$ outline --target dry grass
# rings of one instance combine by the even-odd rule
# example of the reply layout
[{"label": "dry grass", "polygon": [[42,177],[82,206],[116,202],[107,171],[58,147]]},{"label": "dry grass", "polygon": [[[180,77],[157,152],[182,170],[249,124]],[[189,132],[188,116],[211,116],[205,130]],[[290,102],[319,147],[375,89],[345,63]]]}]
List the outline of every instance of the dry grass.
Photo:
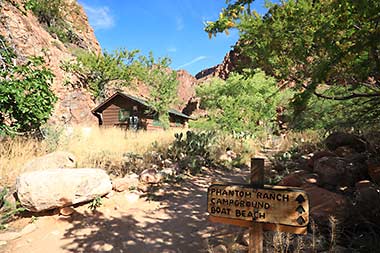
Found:
[{"label": "dry grass", "polygon": [[174,137],[174,133],[179,131],[170,130],[166,131],[147,131],[135,132],[125,131],[115,128],[93,128],[90,133],[86,128],[79,129],[75,129],[70,138],[68,138],[59,145],[58,150],[64,150],[73,153],[76,157],[78,167],[93,167],[103,162],[111,162],[117,163],[121,161],[124,154],[129,152],[137,154],[143,154],[152,148],[153,143],[156,143],[160,145],[166,145],[173,141]]},{"label": "dry grass", "polygon": [[2,186],[9,185],[13,184],[15,179],[19,174],[23,165],[29,160],[42,155],[46,154],[47,147],[45,143],[39,142],[33,139],[15,138],[16,139],[2,140],[0,147],[0,185]]},{"label": "dry grass", "polygon": [[16,178],[22,171],[23,165],[30,160],[56,150],[69,152],[75,155],[77,164],[76,167],[99,167],[103,168],[115,166],[120,166],[123,162],[123,154],[130,152],[138,154],[142,154],[152,148],[152,144],[156,142],[159,145],[168,145],[174,138],[174,133],[179,130],[157,131],[152,131],[130,132],[115,128],[90,128],[79,127],[71,129],[50,129],[43,142],[33,139],[18,138],[5,140],[0,144],[0,166],[1,172],[0,185],[4,186],[14,184]]}]

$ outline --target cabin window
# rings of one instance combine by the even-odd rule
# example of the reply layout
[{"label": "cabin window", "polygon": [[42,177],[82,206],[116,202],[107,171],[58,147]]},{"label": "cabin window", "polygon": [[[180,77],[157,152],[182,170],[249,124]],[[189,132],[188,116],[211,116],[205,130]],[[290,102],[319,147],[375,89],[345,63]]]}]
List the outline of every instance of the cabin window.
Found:
[{"label": "cabin window", "polygon": [[130,116],[130,112],[126,109],[120,108],[119,111],[119,122],[126,122],[129,118]]}]

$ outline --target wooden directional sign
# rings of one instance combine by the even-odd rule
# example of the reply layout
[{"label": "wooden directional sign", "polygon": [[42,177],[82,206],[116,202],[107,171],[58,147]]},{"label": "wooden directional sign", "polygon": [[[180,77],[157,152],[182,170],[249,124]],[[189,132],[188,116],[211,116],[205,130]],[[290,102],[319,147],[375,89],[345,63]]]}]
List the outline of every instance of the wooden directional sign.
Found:
[{"label": "wooden directional sign", "polygon": [[303,227],[307,225],[309,221],[309,199],[305,192],[299,189],[277,186],[264,186],[264,188],[254,188],[249,185],[233,185],[213,184],[208,189],[208,211],[211,216],[225,218],[235,219],[258,222],[271,223],[299,227]]}]

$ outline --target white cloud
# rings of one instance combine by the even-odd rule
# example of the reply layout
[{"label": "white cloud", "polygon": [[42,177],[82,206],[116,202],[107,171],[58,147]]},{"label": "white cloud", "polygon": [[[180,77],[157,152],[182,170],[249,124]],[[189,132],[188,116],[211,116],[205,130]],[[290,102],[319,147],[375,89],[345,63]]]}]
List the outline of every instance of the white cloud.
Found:
[{"label": "white cloud", "polygon": [[114,25],[114,19],[110,13],[110,9],[107,6],[97,7],[90,6],[86,4],[82,3],[87,15],[88,15],[89,21],[91,25],[95,30],[112,28]]},{"label": "white cloud", "polygon": [[175,47],[170,47],[166,49],[168,50],[166,51],[171,52],[177,52],[177,48]]},{"label": "white cloud", "polygon": [[177,69],[180,69],[191,65],[199,61],[203,60],[207,58],[206,56],[199,56],[190,61],[177,67]]},{"label": "white cloud", "polygon": [[184,23],[182,18],[181,17],[177,17],[176,20],[176,27],[177,31],[182,31],[184,28]]}]

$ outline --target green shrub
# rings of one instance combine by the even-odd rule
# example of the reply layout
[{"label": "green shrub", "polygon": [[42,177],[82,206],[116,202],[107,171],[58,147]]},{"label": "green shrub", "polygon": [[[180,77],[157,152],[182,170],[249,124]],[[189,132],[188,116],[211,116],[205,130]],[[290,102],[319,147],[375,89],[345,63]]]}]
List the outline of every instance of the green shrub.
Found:
[{"label": "green shrub", "polygon": [[16,56],[11,48],[6,45],[4,38],[0,36],[0,41],[3,45],[0,51],[1,61],[3,66],[0,70],[0,134],[15,134],[19,132],[29,133],[39,129],[39,128],[50,116],[54,107],[54,103],[57,99],[53,92],[49,89],[54,76],[50,69],[44,67],[44,60],[40,57],[33,57],[24,62],[19,63]]},{"label": "green shrub", "polygon": [[92,200],[89,204],[88,208],[93,211],[94,211],[99,207],[103,205],[102,198],[100,197],[96,197],[96,198]]},{"label": "green shrub", "polygon": [[6,196],[7,196],[9,192],[7,188],[3,188],[1,192],[0,193],[0,230],[6,229],[6,224],[16,215],[26,210],[24,209],[26,208],[21,207],[19,203],[17,201],[15,205],[13,205],[8,201],[6,200]]}]

